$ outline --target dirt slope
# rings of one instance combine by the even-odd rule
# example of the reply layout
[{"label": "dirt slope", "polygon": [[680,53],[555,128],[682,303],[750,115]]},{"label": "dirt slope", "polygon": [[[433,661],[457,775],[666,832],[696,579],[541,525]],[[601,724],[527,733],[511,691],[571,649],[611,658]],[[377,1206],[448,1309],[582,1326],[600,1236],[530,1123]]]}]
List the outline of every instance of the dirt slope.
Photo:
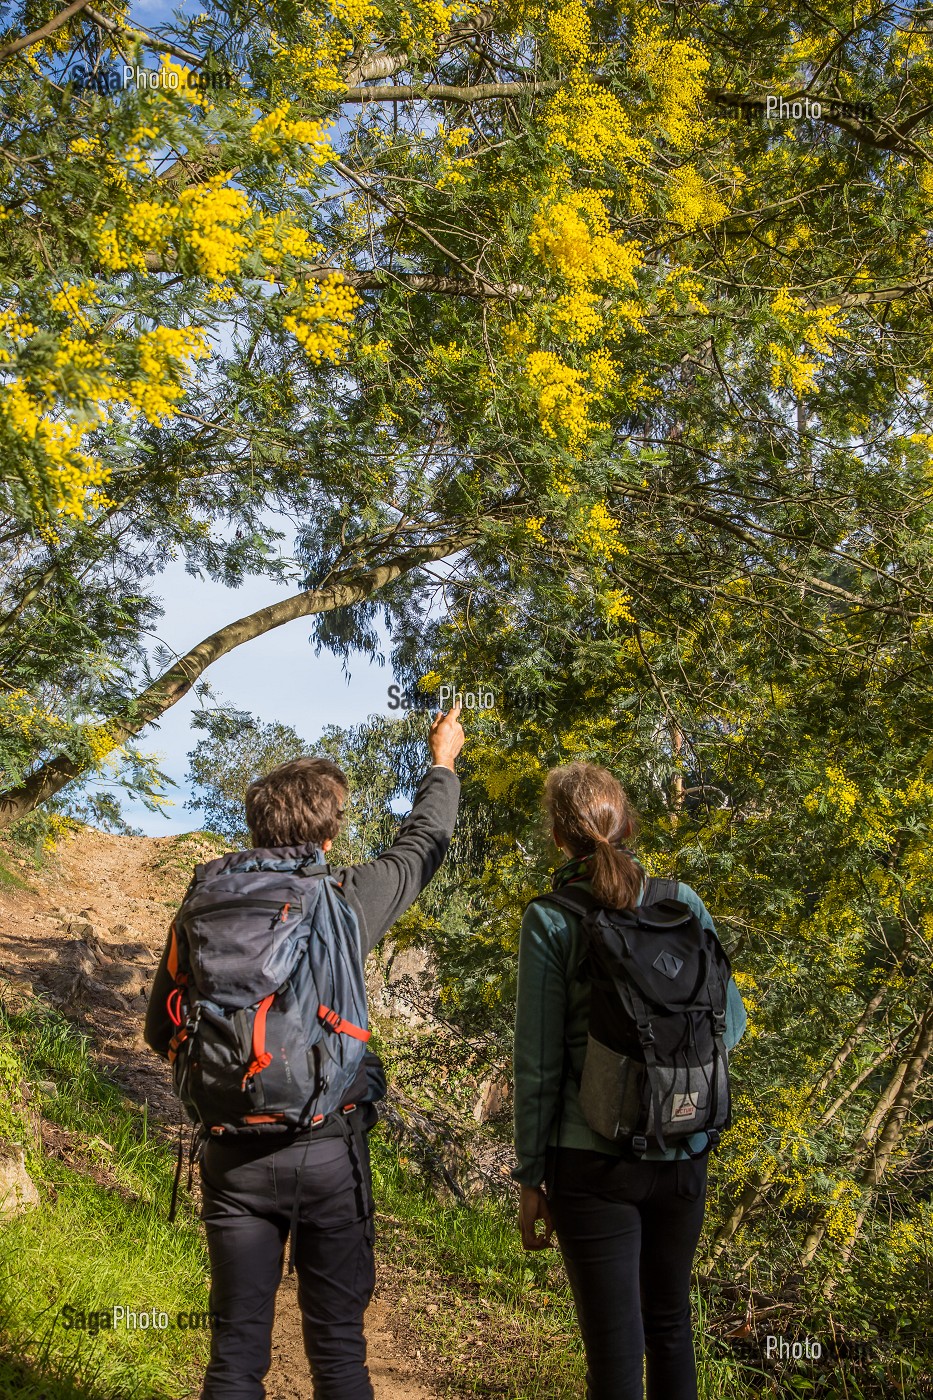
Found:
[{"label": "dirt slope", "polygon": [[[165,942],[167,926],[197,862],[214,858],[221,848],[201,835],[158,838],[117,837],[87,828],[64,840],[41,878],[42,888],[25,868],[22,873],[36,888],[31,892],[0,891],[0,965],[48,997],[92,1038],[99,1062],[137,1102],[147,1102],[152,1116],[169,1130],[179,1119],[165,1064],[146,1048],[140,1033],[151,981]],[[436,1392],[396,1338],[405,1335],[405,1321],[393,1300],[398,1294],[384,1242],[378,1256],[377,1290],[366,1321],[370,1368],[377,1400],[435,1400]],[[294,1280],[284,1278],[279,1294],[271,1370],[267,1378],[268,1400],[313,1400],[303,1349]]]}]

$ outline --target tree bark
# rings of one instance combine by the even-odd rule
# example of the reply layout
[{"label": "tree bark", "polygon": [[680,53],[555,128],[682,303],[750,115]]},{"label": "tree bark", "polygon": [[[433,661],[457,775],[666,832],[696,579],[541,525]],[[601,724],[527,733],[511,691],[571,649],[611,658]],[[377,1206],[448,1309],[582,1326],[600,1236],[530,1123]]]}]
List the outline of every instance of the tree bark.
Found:
[{"label": "tree bark", "polygon": [[[211,664],[242,644],[296,619],[358,603],[403,575],[424,564],[437,561],[466,547],[475,540],[476,534],[466,531],[458,535],[406,550],[376,566],[348,568],[335,575],[327,586],[301,592],[232,622],[199,643],[124,707],[124,712],[107,720],[107,727],[114,739],[114,747],[134,736],[183,698]],[[21,786],[0,793],[0,829],[10,826],[78,777],[91,771],[87,760],[77,760],[62,754],[41,765]]]},{"label": "tree bark", "polygon": [[[412,56],[408,51],[392,54],[382,51],[364,54],[347,66],[345,75],[350,87],[368,80],[376,80],[389,77],[408,68]],[[452,25],[447,34],[441,40],[440,51],[445,52],[463,40],[478,36],[492,29],[494,21],[494,11],[492,6],[488,6],[469,19]]]},{"label": "tree bark", "polygon": [[834,1080],[840,1069],[859,1041],[863,1032],[882,1003],[888,987],[884,983],[869,1001],[852,1030],[811,1092],[810,1101],[814,1102]]},{"label": "tree bark", "polygon": [[925,1016],[910,1059],[901,1078],[900,1088],[886,1121],[871,1161],[862,1172],[860,1182],[863,1189],[862,1202],[841,1252],[840,1263],[826,1281],[823,1291],[825,1298],[830,1299],[835,1291],[839,1273],[849,1262],[871,1204],[872,1194],[881,1181],[889,1161],[901,1138],[904,1121],[916,1094],[933,1047],[933,1009]]},{"label": "tree bark", "polygon": [[744,1187],[731,1213],[716,1231],[711,1242],[705,1275],[708,1277],[716,1263],[730,1241],[737,1232],[743,1221],[765,1198],[770,1180],[775,1169],[773,1164],[765,1167],[750,1178]]},{"label": "tree bark", "polygon": [[564,85],[564,78],[535,82],[512,81],[504,83],[488,83],[456,86],[433,83],[394,85],[367,85],[352,87],[339,95],[342,104],[363,104],[371,102],[409,102],[419,100],[470,104],[476,101],[500,98],[504,99],[551,94]]},{"label": "tree bark", "polygon": [[823,1129],[831,1122],[867,1079],[889,1059],[899,1047],[900,1037],[874,1056],[871,1060],[839,1094],[821,1115],[815,1126],[816,1131]]},{"label": "tree bark", "polygon": [[[853,1148],[850,1160],[853,1168],[870,1148],[879,1129],[884,1124],[871,1162],[860,1174],[860,1182],[868,1193],[843,1252],[843,1263],[849,1258],[867,1212],[871,1192],[879,1183],[900,1137],[903,1123],[933,1047],[933,1008],[926,1013],[908,1052],[900,1061]],[[827,1225],[825,1214],[821,1214],[811,1225],[800,1256],[801,1267],[806,1268],[813,1260],[826,1233]]]},{"label": "tree bark", "polygon": [[[301,275],[313,281],[323,282],[335,277],[358,290],[381,290],[394,285],[412,292],[468,298],[479,301],[488,300],[528,298],[532,293],[532,287],[521,283],[496,284],[480,278],[456,277],[442,274],[397,272],[390,269],[358,269],[333,266],[300,267]],[[159,253],[150,251],[144,254],[146,271],[171,273],[176,270],[177,264],[173,252]],[[285,279],[280,268],[268,268],[268,272],[277,282]]]}]

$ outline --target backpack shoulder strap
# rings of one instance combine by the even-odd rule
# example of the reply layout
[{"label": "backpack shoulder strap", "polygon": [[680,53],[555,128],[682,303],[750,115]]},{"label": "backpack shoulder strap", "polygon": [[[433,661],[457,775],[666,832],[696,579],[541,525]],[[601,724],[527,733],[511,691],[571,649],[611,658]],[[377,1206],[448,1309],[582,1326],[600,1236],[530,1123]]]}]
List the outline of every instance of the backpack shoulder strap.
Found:
[{"label": "backpack shoulder strap", "polygon": [[677,899],[679,889],[679,880],[648,877],[641,903],[646,905],[660,902],[667,899]]},{"label": "backpack shoulder strap", "polygon": [[[571,883],[560,888],[535,897],[526,907],[541,901],[546,901],[583,917],[601,906],[591,891],[582,889],[579,885]],[[646,882],[641,905],[648,905],[668,899],[676,899],[679,891],[679,880],[649,877]]]},{"label": "backpack shoulder strap", "polygon": [[329,863],[308,861],[299,865],[295,868],[295,874],[305,877],[322,876],[328,875],[332,872]]},{"label": "backpack shoulder strap", "polygon": [[593,893],[571,885],[562,887],[558,890],[539,895],[530,901],[526,908],[540,902],[548,902],[582,917],[600,906]]}]

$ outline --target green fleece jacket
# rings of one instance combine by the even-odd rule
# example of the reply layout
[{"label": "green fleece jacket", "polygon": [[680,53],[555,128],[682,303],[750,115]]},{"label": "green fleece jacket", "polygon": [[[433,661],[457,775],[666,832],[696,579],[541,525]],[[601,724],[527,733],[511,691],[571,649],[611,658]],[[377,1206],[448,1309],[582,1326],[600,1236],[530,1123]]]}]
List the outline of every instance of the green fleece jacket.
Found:
[{"label": "green fleece jacket", "polygon": [[[546,1146],[557,1145],[622,1155],[623,1146],[597,1134],[588,1126],[579,1103],[578,1088],[586,1049],[589,1006],[589,985],[568,975],[578,966],[583,952],[579,917],[554,905],[538,901],[525,910],[520,937],[514,1059],[514,1118],[517,1165],[511,1175],[524,1185],[539,1186],[544,1180]],[[735,981],[729,979],[725,1044],[731,1050],[746,1030],[746,1011]],[[694,910],[704,927],[715,933],[713,921],[699,896],[690,886],[680,882],[677,897]],[[691,1155],[684,1145],[667,1149],[649,1148],[645,1155],[650,1160],[670,1160]],[[584,863],[573,860],[555,874],[554,889],[579,876]],[[707,1135],[701,1131],[686,1139],[692,1153],[706,1147]],[[570,1073],[564,1077],[565,1043],[569,1054]],[[589,882],[580,880],[580,889],[589,889]]]}]

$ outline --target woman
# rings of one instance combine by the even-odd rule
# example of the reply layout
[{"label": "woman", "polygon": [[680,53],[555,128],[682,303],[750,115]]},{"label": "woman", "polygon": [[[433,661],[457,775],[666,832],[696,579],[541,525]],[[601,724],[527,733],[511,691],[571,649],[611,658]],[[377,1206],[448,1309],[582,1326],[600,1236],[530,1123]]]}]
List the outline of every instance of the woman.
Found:
[{"label": "woman", "polygon": [[[590,1129],[579,1102],[579,1084],[587,1041],[589,995],[587,983],[574,975],[582,956],[581,919],[544,898],[527,908],[521,928],[514,1063],[516,1178],[521,1184],[521,1230],[525,1249],[546,1248],[555,1229],[573,1292],[587,1356],[587,1400],[642,1400],[644,1370],[649,1400],[696,1400],[697,1385],[690,1310],[691,1269],[705,1213],[707,1133],[693,1133],[684,1146],[649,1147],[641,1158]],[[549,772],[544,799],[556,843],[569,860],[554,876],[554,891],[568,884],[591,893],[606,908],[633,908],[641,902],[648,876],[626,847],[635,834],[636,817],[621,786],[609,771],[594,764],[574,763]],[[730,1050],[745,1031],[746,1012],[734,981],[729,981],[724,1042]],[[713,922],[697,893],[681,882],[676,896],[714,933]]]}]

